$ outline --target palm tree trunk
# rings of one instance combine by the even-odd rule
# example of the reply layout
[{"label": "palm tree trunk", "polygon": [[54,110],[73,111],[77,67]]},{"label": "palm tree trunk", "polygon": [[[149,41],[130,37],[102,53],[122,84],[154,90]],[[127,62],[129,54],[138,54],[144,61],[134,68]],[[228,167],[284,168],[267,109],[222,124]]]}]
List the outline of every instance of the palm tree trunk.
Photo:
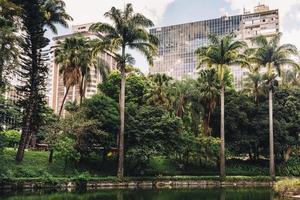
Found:
[{"label": "palm tree trunk", "polygon": [[209,133],[209,116],[208,115],[210,114],[205,114],[203,121],[204,125],[204,136],[208,136],[209,135],[208,131]]},{"label": "palm tree trunk", "polygon": [[270,170],[269,168],[270,175],[272,179],[275,179],[275,171],[274,154],[274,143],[273,126],[273,93],[271,88],[271,84],[270,82],[269,89],[269,139],[270,157],[269,164]]},{"label": "palm tree trunk", "polygon": [[63,98],[59,113],[59,119],[61,116],[62,112],[66,98],[68,94],[70,87],[71,86],[67,86],[66,92]]},{"label": "palm tree trunk", "polygon": [[[125,73],[125,64],[127,63],[124,63],[121,69],[121,86],[119,103],[120,115],[120,130],[119,134],[118,153],[118,166],[117,177],[122,180],[124,177],[124,132],[125,114],[125,84],[126,80]],[[125,55],[125,46],[123,46],[122,49],[122,56],[124,59]]]},{"label": "palm tree trunk", "polygon": [[83,100],[84,94],[84,75],[82,75],[82,77],[80,85],[80,105],[81,105]]},{"label": "palm tree trunk", "polygon": [[220,151],[220,176],[221,178],[225,178],[225,138],[224,121],[224,88],[224,81],[222,81],[221,84],[221,116],[220,133],[221,140]]}]

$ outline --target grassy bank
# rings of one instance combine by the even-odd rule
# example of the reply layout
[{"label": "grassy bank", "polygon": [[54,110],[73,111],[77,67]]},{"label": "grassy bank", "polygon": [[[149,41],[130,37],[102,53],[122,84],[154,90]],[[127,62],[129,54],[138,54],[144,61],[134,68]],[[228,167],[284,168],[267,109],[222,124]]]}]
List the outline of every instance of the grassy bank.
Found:
[{"label": "grassy bank", "polygon": [[[113,177],[116,172],[116,162],[114,158],[108,158],[104,163],[101,157],[96,155],[75,165],[71,163],[65,168],[63,160],[54,156],[54,160],[53,163],[48,163],[48,158],[49,152],[37,151],[26,151],[23,162],[19,163],[15,163],[15,158],[16,150],[7,147],[0,156],[0,178],[34,178],[46,176],[60,177],[65,178],[76,177],[82,174],[88,174],[92,177]],[[135,170],[126,169],[127,172],[132,172],[127,176],[175,176],[179,175],[184,177],[187,175],[213,177],[217,177],[218,173],[218,167],[206,167],[193,166],[187,171],[180,170],[174,163],[164,158],[158,157],[152,159],[149,166],[143,170],[143,173],[132,173]],[[259,166],[255,166],[250,163],[241,163],[228,161],[226,171],[228,176],[236,176],[240,175],[245,176],[267,176],[267,168]]]},{"label": "grassy bank", "polygon": [[300,195],[300,178],[285,178],[276,182],[274,186],[274,189],[277,194],[281,196],[291,196]]}]

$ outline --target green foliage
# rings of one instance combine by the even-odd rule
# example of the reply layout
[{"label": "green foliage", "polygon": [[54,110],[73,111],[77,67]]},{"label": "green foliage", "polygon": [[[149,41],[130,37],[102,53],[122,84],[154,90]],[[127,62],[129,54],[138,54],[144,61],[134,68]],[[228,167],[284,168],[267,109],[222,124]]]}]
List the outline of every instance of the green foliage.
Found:
[{"label": "green foliage", "polygon": [[177,138],[179,137],[182,126],[182,123],[180,119],[174,116],[170,116],[164,109],[157,107],[146,106],[138,108],[134,107],[128,108],[127,116],[128,122],[125,129],[127,134],[125,140],[126,158],[131,161],[134,170],[131,171],[138,171],[142,169],[148,165],[152,156],[167,155],[173,150],[174,146],[177,142]]},{"label": "green foliage", "polygon": [[5,135],[1,134],[0,135],[0,156],[3,152],[4,148],[6,145],[6,139]]},{"label": "green foliage", "polygon": [[196,136],[191,133],[185,132],[180,134],[180,138],[176,144],[174,151],[172,155],[173,155],[180,168],[188,172],[190,166],[199,166],[207,168],[208,167],[212,167],[214,168],[217,164],[219,156],[219,152],[220,140],[216,138],[203,136]]},{"label": "green foliage", "polygon": [[274,188],[275,191],[278,195],[283,196],[290,195],[288,196],[298,195],[298,192],[300,188],[300,180],[296,178],[287,178],[289,179],[284,179],[279,181],[275,183]]},{"label": "green foliage", "polygon": [[286,163],[280,164],[282,165],[278,167],[279,174],[283,176],[300,176],[300,160],[299,156],[292,156]]},{"label": "green foliage", "polygon": [[[241,155],[243,156],[247,155],[252,160],[258,160],[260,156],[267,156],[269,147],[268,128],[268,100],[265,98],[261,98],[258,105],[254,102],[252,97],[240,92],[227,91],[226,95],[225,126],[225,131],[232,134],[226,134],[226,143],[232,155],[237,156]],[[277,158],[277,162],[284,162],[284,158],[289,149],[298,145],[299,144],[298,135],[300,133],[299,120],[299,96],[299,90],[290,90],[278,88],[274,94],[274,113],[282,113],[274,115],[274,134],[275,153]],[[213,136],[219,136],[219,125],[218,125],[220,118],[219,114],[220,108],[218,104],[212,118],[213,132]]]},{"label": "green foliage", "polygon": [[61,159],[65,160],[65,167],[66,169],[67,162],[71,161],[72,162],[76,161],[75,162],[79,161],[80,157],[80,155],[78,151],[74,148],[75,146],[75,141],[69,137],[63,136],[59,138],[59,139],[54,146],[54,149],[58,158],[63,158]]},{"label": "green foliage", "polygon": [[[145,104],[144,103],[144,93],[145,95],[147,88],[148,90],[148,80],[144,75],[137,73],[131,73],[127,76],[126,81],[125,89],[126,91],[125,95],[126,101],[126,102],[141,105]],[[121,75],[118,71],[114,71],[108,76],[107,80],[102,83],[98,85],[99,90],[107,96],[113,99],[117,102],[119,101],[120,85],[121,79]]]},{"label": "green foliage", "polygon": [[21,133],[20,135],[20,131],[14,130],[8,130],[0,132],[0,135],[3,135],[4,136],[7,147],[16,147],[16,146],[18,143],[20,139]]}]

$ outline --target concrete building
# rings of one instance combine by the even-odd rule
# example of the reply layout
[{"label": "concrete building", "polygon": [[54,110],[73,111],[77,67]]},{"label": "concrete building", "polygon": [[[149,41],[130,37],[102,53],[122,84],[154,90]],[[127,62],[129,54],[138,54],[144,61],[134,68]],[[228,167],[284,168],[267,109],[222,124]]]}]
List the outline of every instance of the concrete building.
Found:
[{"label": "concrete building", "polygon": [[[49,76],[47,82],[47,91],[48,103],[51,108],[57,113],[59,112],[66,89],[64,86],[62,77],[59,73],[59,66],[55,63],[54,54],[55,48],[58,41],[61,41],[68,37],[71,37],[79,33],[82,35],[80,36],[88,37],[92,39],[96,37],[96,36],[89,32],[89,27],[93,24],[91,23],[87,24],[72,26],[72,34],[65,35],[56,37],[53,38],[54,44],[51,48],[49,54],[49,60],[48,64],[49,68],[48,73],[49,71]],[[89,97],[97,92],[97,86],[102,80],[100,73],[95,68],[91,68],[91,69],[85,90],[85,97]],[[108,64],[111,70],[116,69],[117,64],[112,53],[106,52],[99,54],[99,58]],[[79,91],[79,86],[77,85],[70,89],[66,99],[66,101],[79,101],[80,96]]]},{"label": "concrete building", "polygon": [[[150,30],[150,33],[158,37],[160,42],[159,46],[158,55],[155,59],[154,65],[150,70],[150,74],[159,73],[164,73],[176,79],[181,79],[185,77],[190,77],[195,78],[197,75],[197,71],[196,67],[197,61],[194,51],[198,48],[208,44],[208,35],[211,34],[223,35],[232,33],[237,40],[246,41],[251,47],[251,39],[259,35],[271,36],[279,32],[279,15],[278,10],[270,10],[268,6],[263,5],[259,5],[254,8],[254,13],[244,12],[243,14],[234,16],[223,16],[219,18],[195,22],[176,25],[154,28]],[[234,78],[234,83],[237,89],[242,88],[242,79],[244,74],[244,70],[237,66],[232,67],[232,71]]]}]

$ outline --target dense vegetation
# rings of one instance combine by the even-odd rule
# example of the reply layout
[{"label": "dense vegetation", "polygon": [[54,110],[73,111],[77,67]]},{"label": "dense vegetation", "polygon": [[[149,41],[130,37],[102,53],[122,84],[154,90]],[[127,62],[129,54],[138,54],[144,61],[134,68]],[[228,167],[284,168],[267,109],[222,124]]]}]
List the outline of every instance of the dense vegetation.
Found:
[{"label": "dense vegetation", "polygon": [[[300,103],[299,72],[297,63],[289,58],[298,52],[293,45],[279,45],[280,34],[269,40],[262,36],[255,39],[257,49],[249,49],[245,43],[234,41],[232,34],[221,37],[213,35],[209,36],[210,44],[206,47],[199,48],[196,52],[199,63],[198,77],[194,79],[175,80],[164,74],[145,75],[132,66],[134,59],[126,51],[127,47],[141,51],[151,63],[157,49],[157,39],[145,30],[154,24],[141,14],[135,13],[129,3],[123,11],[113,7],[105,16],[113,20],[113,24],[97,23],[90,28],[101,38],[93,40],[85,39],[80,36],[69,38],[59,44],[55,54],[55,58],[60,67],[66,89],[78,84],[80,91],[80,102],[63,102],[59,116],[45,106],[44,85],[47,72],[41,50],[50,42],[44,36],[46,25],[55,31],[55,27],[52,22],[65,24],[66,20],[71,19],[65,12],[63,1],[53,0],[32,4],[28,1],[15,1],[14,6],[22,8],[22,12],[10,14],[21,20],[21,26],[24,32],[20,57],[22,76],[27,82],[18,90],[26,94],[17,106],[2,97],[1,91],[0,106],[1,121],[0,146],[1,161],[0,177],[10,178],[14,177],[69,176],[84,173],[100,176],[108,176],[117,174],[122,180],[124,173],[128,176],[165,175],[215,175],[220,174],[223,178],[226,173],[232,175],[268,175],[275,176],[273,166],[279,175],[300,175],[299,161]],[[88,99],[84,98],[84,89],[91,66],[102,71],[103,81],[98,87],[98,93]],[[243,90],[235,90],[230,65],[239,65],[246,68],[248,73],[243,81]],[[112,51],[118,63],[117,70],[110,72],[105,64],[99,64],[96,54],[107,50]],[[33,136],[38,143],[47,144],[45,152],[25,151],[27,145]],[[22,163],[17,164],[12,160],[17,150],[16,160]],[[5,0],[1,0],[1,6],[9,6]],[[260,68],[266,68],[267,73],[263,73]],[[14,59],[7,55],[13,64]],[[25,160],[21,162],[25,153]],[[13,29],[12,36],[16,33]]]}]

